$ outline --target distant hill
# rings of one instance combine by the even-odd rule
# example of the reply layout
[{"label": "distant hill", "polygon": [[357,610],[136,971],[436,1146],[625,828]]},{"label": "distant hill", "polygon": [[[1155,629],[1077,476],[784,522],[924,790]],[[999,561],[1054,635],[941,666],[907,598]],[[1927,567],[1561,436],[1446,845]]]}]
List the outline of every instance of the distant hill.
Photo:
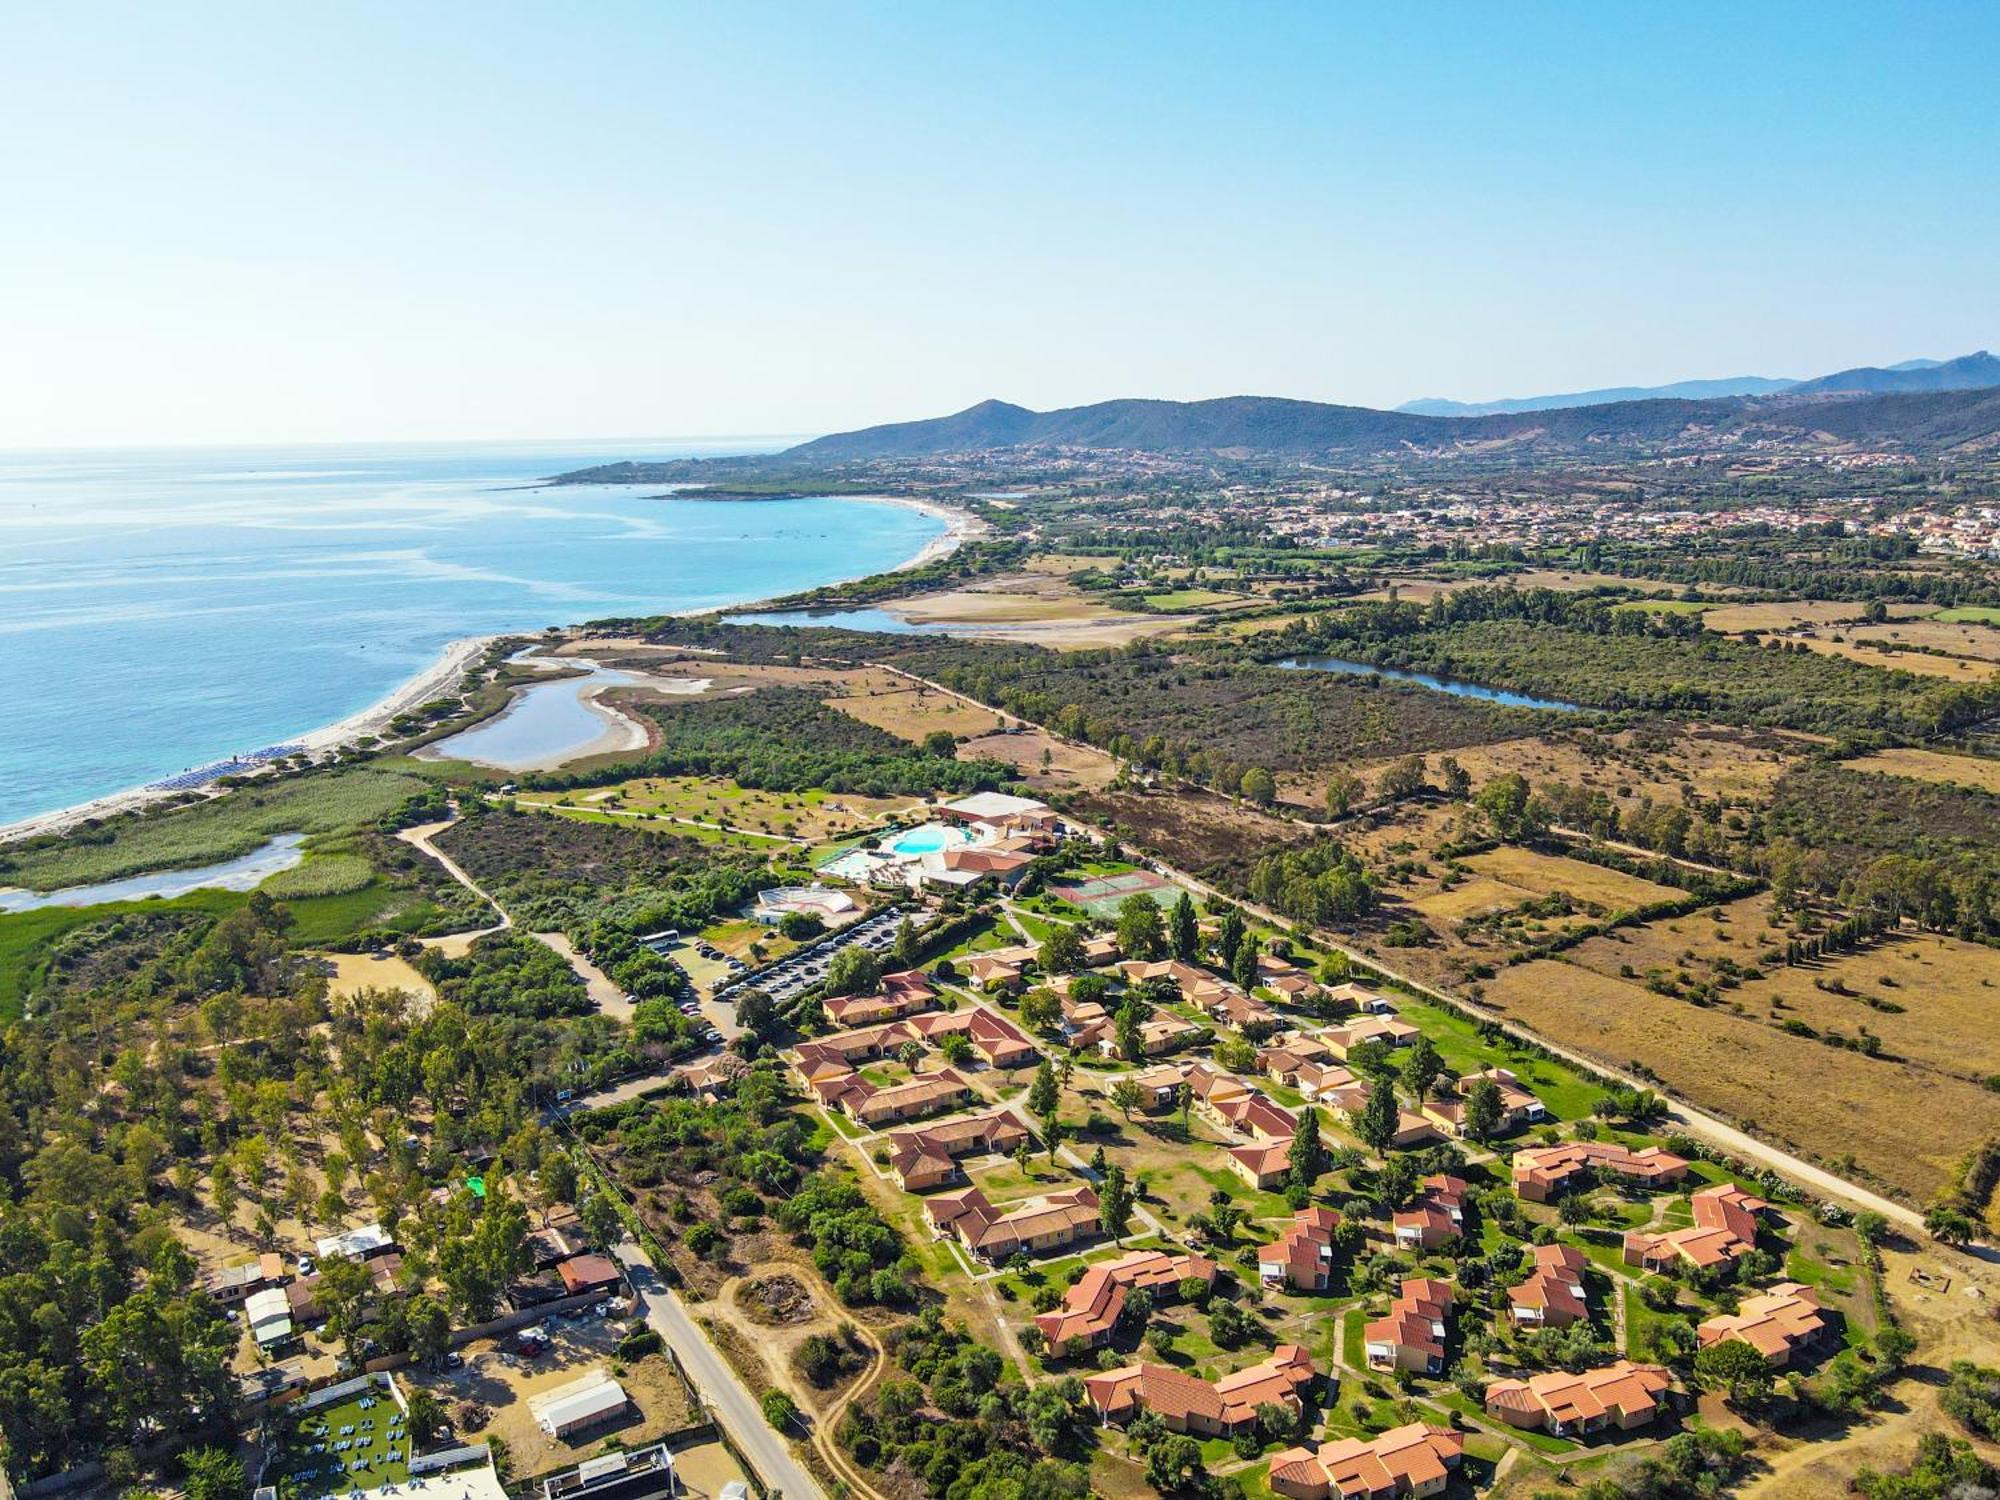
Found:
[{"label": "distant hill", "polygon": [[1462,417],[1525,412],[1656,399],[1682,399],[1701,400],[1773,394],[1790,389],[1798,383],[1790,379],[1750,376],[1686,381],[1655,387],[1612,387],[1561,394],[1470,403],[1438,398],[1421,398],[1394,408],[1401,413],[1446,417]]},{"label": "distant hill", "polygon": [[1810,442],[1901,444],[1928,449],[2000,443],[2000,389],[1804,399],[1789,392],[1775,397],[1710,400],[1658,399],[1460,418],[1420,415],[1268,397],[1235,397],[1193,402],[1128,399],[1044,412],[991,400],[941,418],[889,424],[815,439],[776,456],[780,462],[823,463],[1017,449],[1068,449],[1212,454],[1219,457],[1349,455],[1407,452],[1603,451],[1611,445],[1655,446],[1704,431]]},{"label": "distant hill", "polygon": [[2000,386],[2000,359],[1984,350],[1951,361],[1914,361],[1890,368],[1860,367],[1797,383],[1789,393],[1801,395],[1833,393],[1904,393],[1982,389]]},{"label": "distant hill", "polygon": [[1394,408],[1402,413],[1460,418],[1654,399],[1712,399],[1783,394],[1889,393],[1973,389],[2000,386],[2000,361],[1983,351],[1949,361],[1918,359],[1884,367],[1861,367],[1807,380],[1750,376],[1688,381],[1653,387],[1615,387],[1560,394],[1469,403],[1426,397]]}]

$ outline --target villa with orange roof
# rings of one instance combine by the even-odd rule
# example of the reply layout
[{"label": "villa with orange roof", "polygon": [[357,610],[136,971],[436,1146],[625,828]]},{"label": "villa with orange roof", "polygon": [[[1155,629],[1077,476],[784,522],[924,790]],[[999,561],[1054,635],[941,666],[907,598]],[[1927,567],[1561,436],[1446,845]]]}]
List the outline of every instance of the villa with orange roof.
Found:
[{"label": "villa with orange roof", "polygon": [[1689,1164],[1682,1158],[1655,1146],[1634,1150],[1617,1142],[1570,1140],[1548,1146],[1522,1150],[1513,1157],[1512,1178],[1518,1197],[1531,1202],[1550,1202],[1578,1190],[1595,1177],[1609,1177],[1651,1189],[1672,1185],[1685,1177]]},{"label": "villa with orange roof", "polygon": [[1451,1428],[1414,1423],[1388,1430],[1373,1439],[1345,1438],[1324,1442],[1315,1448],[1297,1447],[1282,1451],[1271,1460],[1268,1481],[1273,1492],[1293,1500],[1387,1500],[1391,1497],[1427,1497],[1443,1493],[1463,1456],[1464,1436]]},{"label": "villa with orange roof", "polygon": [[1613,1364],[1575,1374],[1562,1371],[1548,1372],[1521,1379],[1503,1379],[1488,1384],[1485,1395],[1485,1414],[1519,1429],[1548,1431],[1553,1435],[1571,1437],[1611,1428],[1630,1430],[1653,1422],[1672,1380],[1663,1366],[1636,1364],[1622,1359]]},{"label": "villa with orange roof", "polygon": [[1772,1367],[1781,1367],[1819,1346],[1834,1328],[1812,1289],[1798,1283],[1786,1282],[1773,1287],[1768,1291],[1742,1300],[1736,1313],[1705,1319],[1697,1328],[1698,1345],[1704,1348],[1736,1338],[1758,1350]]},{"label": "villa with orange roof", "polygon": [[1324,1291],[1331,1282],[1334,1256],[1333,1232],[1342,1220],[1339,1212],[1316,1204],[1299,1211],[1291,1225],[1276,1240],[1260,1249],[1258,1259],[1260,1280],[1267,1286],[1285,1286],[1300,1291]]},{"label": "villa with orange roof", "polygon": [[965,1176],[959,1159],[977,1154],[1008,1154],[1030,1137],[1027,1128],[1008,1111],[998,1110],[986,1114],[946,1120],[929,1126],[891,1133],[888,1139],[889,1165],[906,1192],[923,1192],[960,1181]]},{"label": "villa with orange roof", "polygon": [[1145,1287],[1158,1304],[1178,1299],[1182,1281],[1198,1280],[1212,1287],[1219,1270],[1214,1260],[1194,1253],[1168,1254],[1158,1250],[1139,1250],[1113,1261],[1092,1265],[1068,1290],[1060,1307],[1034,1317],[1034,1326],[1042,1333],[1049,1356],[1058,1357],[1104,1344],[1114,1332],[1131,1290]]},{"label": "villa with orange roof", "polygon": [[1638,1230],[1629,1231],[1624,1238],[1623,1255],[1625,1262],[1658,1273],[1679,1262],[1699,1271],[1732,1264],[1754,1251],[1759,1217],[1769,1206],[1732,1183],[1720,1183],[1698,1190],[1689,1201],[1694,1222],[1689,1226],[1656,1234]]},{"label": "villa with orange roof", "polygon": [[1017,1253],[1038,1253],[1066,1246],[1097,1232],[1099,1196],[1087,1184],[1000,1208],[996,1208],[976,1185],[956,1194],[931,1199],[925,1206],[940,1237],[957,1237],[973,1255],[997,1264]]},{"label": "villa with orange roof", "polygon": [[1351,1049],[1365,1042],[1379,1043],[1392,1049],[1413,1045],[1420,1033],[1417,1027],[1394,1016],[1363,1016],[1343,1025],[1328,1028],[1319,1035],[1336,1058],[1345,1060]]},{"label": "villa with orange roof", "polygon": [[1169,1366],[1141,1362],[1084,1378],[1085,1396],[1105,1424],[1123,1424],[1142,1410],[1151,1411],[1169,1431],[1202,1436],[1231,1436],[1256,1424],[1259,1406],[1277,1404],[1296,1414],[1303,1410],[1302,1394],[1319,1376],[1304,1347],[1281,1343],[1267,1360],[1209,1382]]},{"label": "villa with orange roof", "polygon": [[879,994],[835,997],[824,1002],[823,1009],[831,1022],[842,1027],[866,1025],[906,1017],[929,1009],[936,1004],[937,990],[920,970],[908,970],[882,976]]},{"label": "villa with orange roof", "polygon": [[1569,1246],[1555,1244],[1534,1246],[1534,1270],[1525,1281],[1507,1290],[1514,1320],[1524,1327],[1564,1328],[1589,1317],[1584,1290],[1584,1271],[1588,1260],[1581,1251]]},{"label": "villa with orange roof", "polygon": [[1547,1119],[1547,1112],[1539,1098],[1522,1086],[1510,1070],[1493,1067],[1462,1076],[1455,1081],[1453,1094],[1450,1098],[1428,1100],[1421,1106],[1421,1113],[1450,1137],[1457,1138],[1463,1134],[1466,1105],[1473,1091],[1483,1082],[1491,1082],[1498,1091],[1501,1109],[1498,1133],[1505,1134]]},{"label": "villa with orange roof", "polygon": [[1469,1185],[1463,1180],[1450,1175],[1440,1174],[1422,1180],[1422,1193],[1409,1208],[1395,1212],[1392,1219],[1394,1238],[1399,1249],[1433,1250],[1462,1235],[1464,1230],[1464,1207]]},{"label": "villa with orange roof", "polygon": [[1290,1173],[1291,1140],[1246,1144],[1228,1148],[1226,1155],[1230,1168],[1254,1188],[1268,1190],[1282,1185]]},{"label": "villa with orange roof", "polygon": [[1443,1371],[1446,1321],[1453,1304],[1450,1283],[1430,1278],[1407,1278],[1385,1317],[1367,1322],[1364,1328],[1365,1355],[1369,1368],[1377,1370],[1407,1370],[1420,1374],[1438,1374]]}]

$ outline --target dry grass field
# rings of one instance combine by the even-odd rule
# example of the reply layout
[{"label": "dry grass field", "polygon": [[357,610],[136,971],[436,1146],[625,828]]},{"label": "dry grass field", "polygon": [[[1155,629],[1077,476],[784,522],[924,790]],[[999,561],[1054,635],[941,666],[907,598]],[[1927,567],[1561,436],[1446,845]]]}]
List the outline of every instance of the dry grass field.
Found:
[{"label": "dry grass field", "polygon": [[899,600],[888,606],[895,614],[911,621],[965,627],[963,634],[1022,641],[1063,649],[1122,645],[1143,637],[1168,633],[1189,624],[1189,617],[1128,613],[1110,608],[1068,583],[1063,570],[1015,572],[950,590]]},{"label": "dry grass field", "polygon": [[817,790],[789,793],[744,788],[724,777],[648,777],[625,781],[610,787],[569,792],[553,797],[536,799],[536,804],[608,814],[653,814],[815,842],[840,837],[912,806],[918,798],[872,798],[852,793],[830,793]]},{"label": "dry grass field", "polygon": [[[1790,630],[1804,626],[1821,627],[1863,620],[1863,606],[1853,602],[1831,601],[1792,601],[1722,606],[1705,612],[1703,624],[1709,629],[1724,634],[1748,631],[1769,632]],[[1917,618],[1933,612],[1935,606],[1919,604],[1889,605],[1889,614],[1896,619]]]},{"label": "dry grass field", "polygon": [[1764,1022],[1654,994],[1642,986],[1556,959],[1505,968],[1484,990],[1485,1001],[1551,1039],[1617,1066],[1643,1065],[1673,1091],[1809,1156],[1837,1165],[1849,1158],[1856,1169],[1917,1201],[1925,1201],[1953,1174],[1957,1161],[1973,1144],[2000,1129],[2000,1094],[1932,1070],[1865,1056],[1777,1030]]},{"label": "dry grass field", "polygon": [[1001,716],[990,710],[976,708],[957,698],[927,688],[913,687],[907,680],[882,673],[884,683],[872,683],[824,700],[827,706],[914,743],[941,729],[957,736],[973,737],[987,734],[1004,725]]},{"label": "dry grass field", "polygon": [[1531,895],[1518,887],[1495,879],[1479,878],[1462,882],[1448,889],[1438,889],[1426,895],[1414,898],[1410,902],[1423,916],[1435,922],[1448,923],[1517,907]]},{"label": "dry grass field", "polygon": [[1524,900],[1561,891],[1610,910],[1624,910],[1674,898],[1678,893],[1674,889],[1596,865],[1510,846],[1505,846],[1462,861],[1481,876],[1522,890]]},{"label": "dry grass field", "polygon": [[1970,683],[1984,682],[2000,670],[2000,663],[1966,658],[1936,656],[1910,651],[1886,650],[1850,635],[1840,640],[1810,635],[1790,637],[1817,654],[1839,657],[1886,670],[1900,670],[1919,676],[1947,678]]},{"label": "dry grass field", "polygon": [[1857,626],[1846,633],[1855,641],[1890,641],[1941,651],[1955,656],[1992,661],[2000,660],[2000,630],[1988,625],[1927,618],[1923,619],[1897,619],[1894,623]]},{"label": "dry grass field", "polygon": [[1029,784],[1041,792],[1100,788],[1115,780],[1118,767],[1114,758],[1090,747],[1064,743],[1040,729],[988,735],[962,743],[959,754],[966,759],[991,758],[1017,766]]},{"label": "dry grass field", "polygon": [[1876,752],[1844,763],[1849,769],[1905,777],[1915,780],[1965,786],[2000,795],[2000,761],[1950,753],[1906,748],[1894,748]]}]

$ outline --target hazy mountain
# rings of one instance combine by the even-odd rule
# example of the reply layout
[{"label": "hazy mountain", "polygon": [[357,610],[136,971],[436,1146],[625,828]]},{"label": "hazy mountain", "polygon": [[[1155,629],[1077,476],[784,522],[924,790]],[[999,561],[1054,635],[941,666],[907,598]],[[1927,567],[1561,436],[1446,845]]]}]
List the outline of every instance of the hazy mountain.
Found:
[{"label": "hazy mountain", "polygon": [[1797,383],[1789,379],[1747,376],[1717,379],[1684,381],[1656,387],[1613,387],[1561,394],[1470,403],[1440,398],[1421,398],[1394,408],[1400,413],[1445,417],[1463,417],[1524,412],[1655,399],[1687,399],[1700,400],[1771,394],[1789,389]]},{"label": "hazy mountain", "polygon": [[827,462],[1033,448],[1205,453],[1226,457],[1378,454],[1392,451],[1573,450],[1603,452],[1611,445],[1656,445],[1703,429],[1793,440],[1901,444],[1928,449],[2000,442],[2000,389],[1806,399],[1791,396],[1710,400],[1658,399],[1470,417],[1440,417],[1265,397],[1235,397],[1204,401],[1117,400],[1045,412],[991,400],[946,417],[892,424],[818,438],[777,455],[778,461]]},{"label": "hazy mountain", "polygon": [[1860,367],[1805,381],[1791,387],[1791,395],[1862,392],[1874,393],[1971,390],[2000,386],[2000,359],[1985,350],[1948,361],[1914,361],[1891,367]]},{"label": "hazy mountain", "polygon": [[1688,381],[1653,387],[1616,387],[1561,394],[1468,403],[1439,398],[1422,398],[1395,408],[1400,413],[1452,417],[1516,413],[1652,399],[1710,399],[1781,394],[1878,393],[1976,389],[2000,385],[2000,361],[1984,351],[1952,360],[1916,359],[1885,367],[1861,367],[1807,380],[1750,376]]}]

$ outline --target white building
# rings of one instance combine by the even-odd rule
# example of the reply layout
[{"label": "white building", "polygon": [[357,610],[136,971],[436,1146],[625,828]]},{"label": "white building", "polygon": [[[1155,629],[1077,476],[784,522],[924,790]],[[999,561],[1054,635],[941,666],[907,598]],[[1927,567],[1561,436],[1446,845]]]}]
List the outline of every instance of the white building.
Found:
[{"label": "white building", "polygon": [[530,1404],[540,1428],[551,1437],[563,1437],[609,1419],[626,1411],[630,1406],[629,1398],[621,1385],[600,1368],[574,1381],[552,1389],[533,1399]]}]

